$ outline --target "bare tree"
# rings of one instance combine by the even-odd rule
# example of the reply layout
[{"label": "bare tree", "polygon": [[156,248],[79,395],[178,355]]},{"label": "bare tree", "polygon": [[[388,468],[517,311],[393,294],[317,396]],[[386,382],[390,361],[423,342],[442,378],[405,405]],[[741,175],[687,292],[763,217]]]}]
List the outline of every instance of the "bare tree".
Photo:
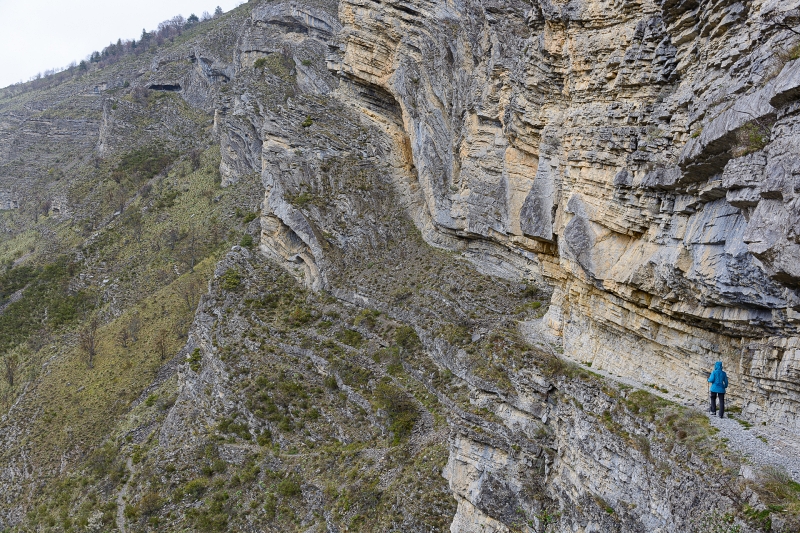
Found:
[{"label": "bare tree", "polygon": [[174,28],[178,30],[182,29],[185,25],[186,23],[186,19],[181,15],[176,15],[169,21],[170,25]]},{"label": "bare tree", "polygon": [[196,304],[196,295],[199,291],[200,287],[200,283],[196,279],[192,279],[180,288],[180,293],[188,311],[193,311]]},{"label": "bare tree", "polygon": [[197,251],[197,233],[194,226],[189,226],[188,232],[181,232],[181,235],[188,236],[188,241],[181,253],[182,259],[190,266],[190,272],[194,272],[194,268],[196,263]]},{"label": "bare tree", "polygon": [[125,219],[125,223],[129,226],[137,243],[141,243],[141,235],[143,223],[143,218],[140,211],[135,209],[133,210],[129,210],[127,215]]},{"label": "bare tree", "polygon": [[130,340],[130,333],[127,327],[123,327],[117,335],[117,339],[119,343],[122,348],[127,348]]},{"label": "bare tree", "polygon": [[139,332],[141,328],[141,321],[138,313],[134,313],[131,317],[128,324],[127,329],[129,333],[132,342],[137,342]]},{"label": "bare tree", "polygon": [[47,216],[49,213],[52,207],[52,200],[50,199],[45,199],[47,200],[43,200],[40,204],[39,207],[41,211],[42,215]]},{"label": "bare tree", "polygon": [[177,228],[172,227],[167,231],[165,235],[165,239],[166,243],[170,250],[174,250],[176,243],[182,239],[182,235]]},{"label": "bare tree", "polygon": [[4,358],[4,371],[6,380],[11,388],[14,386],[16,372],[20,362],[17,354],[12,352],[7,354]]},{"label": "bare tree", "polygon": [[162,329],[157,332],[155,337],[154,344],[156,350],[159,355],[161,360],[164,361],[168,353],[169,347],[169,333],[167,329]]},{"label": "bare tree", "polygon": [[800,35],[797,29],[795,29],[800,19],[800,11],[796,8],[785,12],[780,12],[776,10],[764,17],[765,22],[761,25],[772,25],[782,29],[790,31],[796,35]]},{"label": "bare tree", "polygon": [[93,368],[95,358],[97,351],[97,332],[99,325],[99,320],[94,316],[89,323],[79,335],[79,342],[81,350],[82,350],[87,358],[87,362],[89,369]]},{"label": "bare tree", "polygon": [[150,93],[150,91],[146,87],[138,86],[133,89],[132,93],[132,97],[137,104],[143,105],[147,103]]}]

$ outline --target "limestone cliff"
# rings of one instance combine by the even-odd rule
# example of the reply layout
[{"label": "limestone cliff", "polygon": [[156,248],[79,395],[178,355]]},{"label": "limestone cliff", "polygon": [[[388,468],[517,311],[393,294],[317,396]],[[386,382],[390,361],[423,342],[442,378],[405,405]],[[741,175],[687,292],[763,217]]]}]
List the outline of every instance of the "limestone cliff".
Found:
[{"label": "limestone cliff", "polygon": [[483,258],[487,247],[499,263],[520,256],[555,287],[547,323],[563,339],[566,355],[695,396],[703,388],[702,373],[716,359],[732,369],[733,393],[752,418],[799,427],[797,382],[799,305],[797,169],[796,102],[800,64],[795,60],[797,7],[793,2],[535,2],[393,3],[345,2],[340,9],[344,51],[338,72],[364,86],[383,88],[402,111],[402,131],[407,137],[429,229],[457,238],[467,253]]},{"label": "limestone cliff", "polygon": [[[3,420],[0,479],[6,495],[0,527],[50,527],[47,501],[93,518],[80,527],[93,530],[392,531],[492,532],[761,530],[794,531],[799,510],[771,499],[774,495],[690,405],[705,401],[705,370],[723,360],[732,384],[728,400],[742,409],[743,424],[770,424],[800,435],[800,103],[800,2],[709,0],[565,1],[299,0],[249,3],[200,32],[46,94],[70,113],[38,112],[24,97],[4,104],[2,170],[22,175],[23,157],[40,160],[40,183],[54,193],[53,220],[89,219],[90,206],[66,195],[45,173],[60,161],[40,145],[63,133],[68,151],[82,154],[85,174],[131,149],[156,140],[177,153],[219,148],[219,174],[229,202],[261,206],[244,239],[218,262],[179,353],[132,388],[133,398],[101,440],[61,451],[60,464],[36,459],[37,422],[55,415],[38,408],[25,389]],[[115,201],[119,207],[92,221],[79,253],[90,258],[135,200]],[[188,171],[166,168],[151,180],[161,196],[139,210],[161,225],[171,190]],[[601,378],[589,366],[670,392],[673,402]],[[115,280],[104,293],[110,325],[127,311]],[[56,498],[83,471],[94,493]],[[157,241],[173,248],[179,239],[164,228]],[[209,189],[206,208],[217,215],[219,196]],[[97,255],[91,275],[106,272],[106,256]],[[0,201],[18,201],[1,188]]]}]

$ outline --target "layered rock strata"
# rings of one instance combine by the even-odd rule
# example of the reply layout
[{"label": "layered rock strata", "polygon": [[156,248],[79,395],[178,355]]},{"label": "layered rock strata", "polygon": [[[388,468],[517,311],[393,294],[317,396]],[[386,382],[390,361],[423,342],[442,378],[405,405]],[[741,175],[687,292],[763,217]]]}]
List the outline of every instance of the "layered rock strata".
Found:
[{"label": "layered rock strata", "polygon": [[[358,85],[383,93],[399,108],[424,206],[425,224],[439,234],[456,237],[467,251],[482,244],[500,261],[509,255],[523,258],[555,287],[547,323],[563,339],[566,355],[694,397],[704,394],[704,373],[716,359],[724,362],[732,380],[731,396],[752,419],[798,428],[798,321],[800,317],[797,225],[798,61],[790,59],[798,38],[791,30],[799,15],[793,2],[643,2],[602,4],[593,2],[473,3],[406,2],[387,4],[348,1],[341,5],[343,53],[337,72]],[[396,116],[372,111],[371,115],[389,124]]]},{"label": "layered rock strata", "polygon": [[[157,54],[146,69],[116,72],[69,99],[125,88],[122,79],[208,113],[208,125],[221,149],[220,171],[224,186],[258,173],[264,186],[259,249],[315,292],[311,296],[276,274],[271,263],[237,248],[220,263],[178,363],[178,395],[165,420],[132,432],[155,472],[176,460],[189,473],[202,475],[193,460],[213,441],[224,462],[239,466],[269,454],[254,444],[260,436],[276,450],[258,475],[303,475],[299,489],[307,512],[296,523],[336,531],[359,515],[325,500],[325,471],[294,452],[312,442],[363,443],[358,471],[377,479],[374,493],[398,498],[379,524],[417,532],[448,524],[452,531],[568,530],[577,531],[685,531],[714,507],[738,512],[746,502],[764,510],[757,496],[736,480],[738,463],[689,411],[605,382],[517,341],[512,316],[521,317],[547,296],[544,325],[560,339],[566,356],[692,397],[705,395],[704,371],[717,359],[724,361],[733,385],[729,395],[750,420],[800,427],[798,219],[800,61],[796,57],[797,2],[672,0],[624,2],[345,1],[255,3],[247,16],[227,17],[215,30]],[[9,153],[36,154],[36,140],[71,131],[75,150],[112,154],[138,123],[134,94],[92,99],[84,120],[3,115],[4,169],[20,169]],[[369,401],[379,382],[401,388],[418,415],[405,449],[391,448],[386,410]],[[292,399],[280,397],[281,420],[263,414],[288,372],[323,401],[326,420]],[[183,147],[196,126],[171,108],[146,125]],[[425,501],[424,513],[403,490],[423,468],[437,498],[445,499],[442,457],[447,484],[457,504]],[[405,359],[380,359],[397,337],[413,329],[420,343]],[[30,474],[25,450],[1,472],[7,487]],[[488,279],[448,254],[435,255],[407,224],[409,216],[429,244],[459,252]],[[5,521],[16,525],[24,520],[22,485],[17,484]],[[193,513],[179,499],[161,513],[176,528]],[[149,487],[142,476],[130,486],[130,501],[139,505]],[[549,285],[530,303],[524,281]],[[256,503],[262,494],[253,482],[241,491]],[[722,498],[694,489],[705,486],[722,487]],[[309,433],[290,433],[296,427],[308,414]],[[233,269],[239,274],[226,290],[222,280]],[[362,474],[338,471],[330,483]],[[358,324],[366,316],[384,329]]]}]

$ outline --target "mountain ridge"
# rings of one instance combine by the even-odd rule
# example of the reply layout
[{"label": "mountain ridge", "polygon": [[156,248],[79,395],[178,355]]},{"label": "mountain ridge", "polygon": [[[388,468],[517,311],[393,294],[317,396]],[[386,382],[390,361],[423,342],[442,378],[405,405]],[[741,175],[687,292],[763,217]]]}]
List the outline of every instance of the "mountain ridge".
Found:
[{"label": "mountain ridge", "polygon": [[[0,195],[11,209],[2,213],[2,293],[22,298],[0,314],[30,325],[4,356],[18,379],[3,384],[2,526],[10,531],[267,530],[460,531],[793,531],[799,514],[796,480],[779,468],[753,469],[694,407],[705,403],[704,369],[722,359],[733,383],[728,400],[741,424],[770,424],[796,435],[798,418],[796,225],[797,59],[792,57],[797,6],[790,2],[559,2],[369,3],[350,1],[250,2],[154,49],[47,89],[0,98],[0,177]],[[601,377],[591,367],[670,393],[670,401]],[[66,256],[72,270],[52,283],[42,273],[57,255]],[[36,286],[45,287],[40,308],[28,304]],[[53,321],[58,305],[71,311],[66,322]],[[519,331],[535,323],[536,340]]]}]

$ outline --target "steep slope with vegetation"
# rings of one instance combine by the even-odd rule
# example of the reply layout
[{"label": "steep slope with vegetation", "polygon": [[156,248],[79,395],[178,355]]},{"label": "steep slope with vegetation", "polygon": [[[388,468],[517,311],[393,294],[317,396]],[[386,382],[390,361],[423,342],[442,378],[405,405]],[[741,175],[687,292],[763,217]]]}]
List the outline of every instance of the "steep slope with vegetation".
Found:
[{"label": "steep slope with vegetation", "polygon": [[[794,212],[793,188],[734,182],[740,166],[773,168],[794,140],[796,58],[786,55],[773,81],[741,86],[758,113],[768,92],[770,126],[790,140],[746,130],[705,92],[733,93],[731,67],[713,41],[763,33],[739,44],[740,57],[763,62],[768,45],[791,46],[792,7],[699,2],[581,3],[366,3],[319,0],[287,3],[252,1],[229,13],[187,26],[70,75],[0,93],[0,201],[0,317],[3,381],[0,385],[0,531],[27,531],[796,531],[800,486],[781,468],[758,470],[731,450],[697,410],[609,380],[587,369],[594,364],[694,399],[693,380],[710,357],[723,356],[739,389],[732,395],[744,421],[793,424],[796,395],[794,278],[784,261],[794,248],[791,227],[757,251],[729,246],[766,205]],[[724,73],[720,87],[710,88],[705,72]],[[596,72],[585,61],[597,52],[604,58]],[[668,345],[687,360],[677,367]],[[703,52],[686,56],[689,42]]]}]

